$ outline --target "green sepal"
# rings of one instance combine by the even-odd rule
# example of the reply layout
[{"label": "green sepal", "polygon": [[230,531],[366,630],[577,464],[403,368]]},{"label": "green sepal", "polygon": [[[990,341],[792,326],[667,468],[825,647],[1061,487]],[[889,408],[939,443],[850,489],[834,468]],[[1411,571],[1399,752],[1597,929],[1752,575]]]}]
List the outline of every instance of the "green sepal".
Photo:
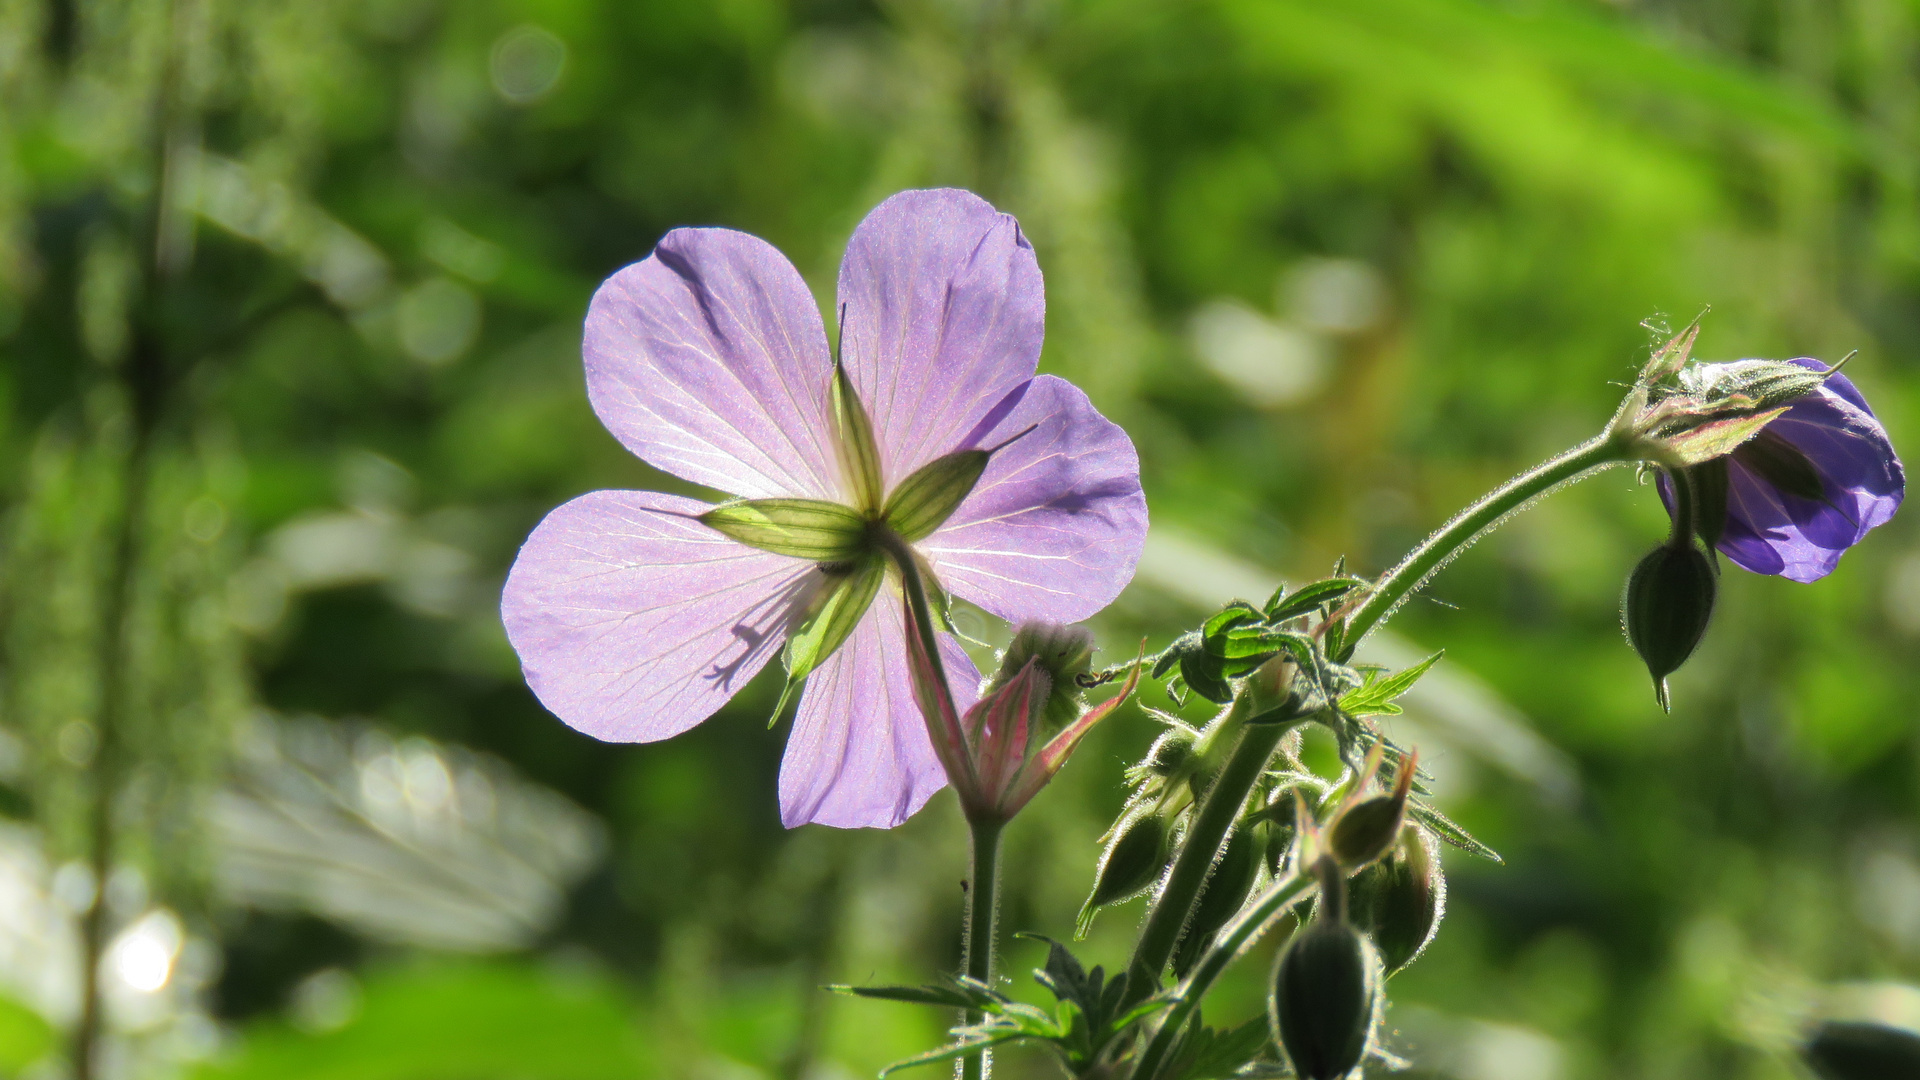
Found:
[{"label": "green sepal", "polygon": [[867,556],[849,569],[827,572],[827,580],[790,633],[782,655],[789,677],[788,693],[804,678],[828,659],[848,638],[873,601],[886,572],[886,562],[878,556]]},{"label": "green sepal", "polygon": [[722,534],[756,549],[816,562],[831,563],[853,561],[870,547],[866,522],[853,509],[830,501],[796,498],[771,498],[725,503],[701,515],[699,520]]},{"label": "green sepal", "polygon": [[881,517],[905,541],[914,542],[929,536],[944,523],[972,491],[991,458],[990,451],[975,449],[947,454],[923,466],[897,485],[887,501]]},{"label": "green sepal", "polygon": [[884,492],[884,483],[878,451],[870,419],[842,365],[835,364],[832,400],[835,417],[837,454],[848,495],[860,511],[874,512],[880,509]]},{"label": "green sepal", "polygon": [[1675,467],[1695,465],[1732,452],[1787,410],[1785,405],[1757,413],[1737,412],[1724,417],[1707,420],[1688,430],[1665,438],[1662,445],[1665,464]]}]

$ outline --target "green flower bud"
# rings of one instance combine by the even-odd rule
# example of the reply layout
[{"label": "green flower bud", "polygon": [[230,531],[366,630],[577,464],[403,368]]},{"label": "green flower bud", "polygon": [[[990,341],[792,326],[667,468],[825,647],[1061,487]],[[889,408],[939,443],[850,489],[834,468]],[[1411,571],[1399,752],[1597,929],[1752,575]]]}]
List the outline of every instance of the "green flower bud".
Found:
[{"label": "green flower bud", "polygon": [[1431,839],[1420,827],[1409,825],[1403,829],[1399,840],[1389,854],[1363,870],[1348,883],[1349,921],[1369,936],[1379,950],[1386,974],[1390,976],[1415,960],[1435,934],[1445,908],[1445,880]]},{"label": "green flower bud", "polygon": [[1666,677],[1683,665],[1703,638],[1712,614],[1717,588],[1717,574],[1710,556],[1686,537],[1679,544],[1662,544],[1647,555],[1633,571],[1623,596],[1623,623],[1629,642],[1647,666],[1655,685],[1656,698],[1663,710],[1671,711]]},{"label": "green flower bud", "polygon": [[1170,777],[1180,772],[1192,759],[1199,733],[1184,725],[1171,727],[1153,743],[1141,765],[1144,771],[1163,777]]},{"label": "green flower bud", "polygon": [[1296,934],[1277,961],[1269,1002],[1270,1020],[1274,1034],[1301,1080],[1342,1080],[1355,1072],[1368,1051],[1382,1004],[1380,961],[1373,947],[1362,934],[1339,919],[1317,918]]},{"label": "green flower bud", "polygon": [[1257,876],[1265,844],[1254,827],[1245,825],[1237,829],[1228,841],[1195,903],[1194,912],[1172,959],[1176,975],[1184,977],[1212,943],[1215,934],[1238,913]]},{"label": "green flower bud", "polygon": [[1820,1080],[1903,1080],[1920,1076],[1920,1033],[1884,1024],[1862,1021],[1827,1021],[1819,1026],[1801,1050],[1803,1058]]},{"label": "green flower bud", "polygon": [[1076,936],[1084,937],[1097,909],[1133,898],[1153,885],[1161,875],[1168,861],[1168,830],[1165,822],[1157,813],[1146,813],[1126,822],[1117,830],[1102,857],[1096,872],[1094,886],[1077,919]]},{"label": "green flower bud", "polygon": [[1325,840],[1328,852],[1341,867],[1350,871],[1366,866],[1383,856],[1399,838],[1404,821],[1416,762],[1410,759],[1401,764],[1392,794],[1364,799],[1346,806],[1328,827]]},{"label": "green flower bud", "polygon": [[1021,671],[1029,661],[1051,681],[1042,720],[1045,730],[1053,730],[1064,726],[1080,715],[1084,695],[1076,679],[1090,671],[1093,651],[1092,632],[1083,626],[1032,622],[1020,624],[1001,658],[999,667],[982,695],[990,695]]}]

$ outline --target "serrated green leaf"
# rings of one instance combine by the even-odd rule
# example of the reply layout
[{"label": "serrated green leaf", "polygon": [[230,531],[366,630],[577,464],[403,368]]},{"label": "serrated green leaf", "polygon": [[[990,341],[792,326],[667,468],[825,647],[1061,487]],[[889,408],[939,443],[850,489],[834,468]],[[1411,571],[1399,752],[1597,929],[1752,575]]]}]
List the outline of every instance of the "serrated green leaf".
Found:
[{"label": "serrated green leaf", "polygon": [[783,662],[788,672],[789,688],[824,663],[846,640],[870,606],[885,575],[885,562],[878,557],[869,555],[849,570],[831,573],[795,628],[789,635],[783,654]]},{"label": "serrated green leaf", "polygon": [[1350,716],[1356,717],[1374,715],[1399,715],[1403,710],[1393,702],[1403,694],[1445,654],[1443,650],[1391,676],[1381,676],[1370,672],[1365,682],[1358,688],[1350,691],[1340,697],[1338,704],[1340,710]]},{"label": "serrated green leaf", "polygon": [[1197,650],[1182,656],[1180,663],[1181,677],[1187,687],[1204,698],[1217,704],[1225,704],[1232,700],[1232,689],[1220,672],[1218,662],[1206,655],[1204,651]]},{"label": "serrated green leaf", "polygon": [[1261,612],[1245,601],[1234,601],[1206,621],[1200,632],[1202,638],[1210,642],[1215,636],[1243,623],[1258,619]]},{"label": "serrated green leaf", "polygon": [[834,563],[854,560],[870,547],[866,521],[853,509],[830,501],[796,498],[772,498],[731,502],[717,506],[697,519],[711,528],[750,547],[815,562]]}]

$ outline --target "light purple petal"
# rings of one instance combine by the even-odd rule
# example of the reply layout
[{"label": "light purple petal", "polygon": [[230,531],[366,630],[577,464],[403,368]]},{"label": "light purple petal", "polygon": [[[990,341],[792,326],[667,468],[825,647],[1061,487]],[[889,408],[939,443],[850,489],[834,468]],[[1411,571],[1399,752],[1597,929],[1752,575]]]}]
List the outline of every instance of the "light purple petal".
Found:
[{"label": "light purple petal", "polygon": [[602,421],[636,456],[675,476],[740,497],[800,496],[838,499],[838,475],[826,413],[832,364],[816,302],[797,272],[777,250],[752,235],[724,229],[679,229],[667,234],[648,258],[616,273],[596,291],[587,317],[583,347],[590,401]]},{"label": "light purple petal", "polygon": [[810,564],[740,545],[690,518],[709,508],[699,501],[651,492],[602,491],[580,496],[549,513],[523,546],[506,581],[502,618],[531,688],[545,706],[572,727],[602,740],[621,742],[653,742],[680,733],[711,715],[760,670],[784,643],[788,607],[816,571]]},{"label": "light purple petal", "polygon": [[1043,281],[1031,247],[1014,220],[971,193],[950,189],[901,192],[874,209],[852,235],[840,270],[839,297],[845,308],[841,334],[842,360],[874,423],[886,483],[891,486],[925,463],[952,450],[1008,392],[1033,377],[1045,332]]},{"label": "light purple petal", "polygon": [[[883,591],[843,647],[808,679],[780,770],[779,791],[783,824],[790,828],[810,822],[845,828],[891,828],[906,820],[947,783],[913,694],[906,653],[904,616],[898,596]],[[979,672],[953,638],[942,634],[942,655],[957,707],[964,712],[978,697]]]},{"label": "light purple petal", "polygon": [[992,446],[1035,424],[1039,427],[997,452],[971,494],[942,528],[920,543],[943,586],[1007,621],[1078,622],[1111,602],[1132,577],[1144,543],[1148,519],[1135,448],[1123,430],[1100,415],[1080,389],[1054,376],[1039,376],[995,410],[984,429],[969,435],[961,445]]}]

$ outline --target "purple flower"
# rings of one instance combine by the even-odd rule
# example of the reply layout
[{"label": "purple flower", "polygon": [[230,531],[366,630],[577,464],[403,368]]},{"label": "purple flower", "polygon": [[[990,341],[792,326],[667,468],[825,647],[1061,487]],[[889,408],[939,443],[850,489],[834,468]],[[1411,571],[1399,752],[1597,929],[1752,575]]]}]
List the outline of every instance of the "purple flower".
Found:
[{"label": "purple flower", "polygon": [[[1842,553],[1893,516],[1904,496],[1904,471],[1885,430],[1855,386],[1842,374],[1833,374],[1725,457],[1691,468],[1725,470],[1725,515],[1715,546],[1737,565],[1755,573],[1779,575],[1802,583],[1815,581],[1833,571]],[[1675,509],[1671,481],[1663,472],[1658,487],[1670,513]],[[1739,365],[1702,365],[1701,382],[1713,382],[1719,370]],[[1790,362],[1822,374],[1830,369],[1814,359],[1798,358]]]},{"label": "purple flower", "polygon": [[[701,522],[712,505],[656,492],[598,491],[552,511],[523,546],[505,587],[502,618],[535,695],[569,725],[605,741],[642,742],[668,738],[707,719],[765,665],[826,596],[850,596],[851,631],[809,675],[780,771],[783,822],[890,827],[912,815],[946,780],[914,698],[897,576],[890,571],[876,594],[848,588],[848,564],[763,551]],[[1043,339],[1044,285],[1032,249],[1014,220],[964,190],[904,191],[875,208],[851,237],[839,276],[844,374],[870,420],[881,495],[948,454],[999,446],[965,497],[912,548],[940,586],[1006,620],[1078,621],[1112,601],[1131,577],[1145,537],[1146,511],[1132,442],[1067,381],[1034,374]],[[791,264],[763,240],[727,229],[678,229],[663,238],[651,256],[614,274],[593,297],[583,348],[590,400],[604,425],[641,459],[670,474],[744,500],[802,500],[877,521],[872,484],[850,459],[835,403],[835,368],[815,299]],[[977,671],[950,637],[941,646],[959,709],[977,698]]]}]

